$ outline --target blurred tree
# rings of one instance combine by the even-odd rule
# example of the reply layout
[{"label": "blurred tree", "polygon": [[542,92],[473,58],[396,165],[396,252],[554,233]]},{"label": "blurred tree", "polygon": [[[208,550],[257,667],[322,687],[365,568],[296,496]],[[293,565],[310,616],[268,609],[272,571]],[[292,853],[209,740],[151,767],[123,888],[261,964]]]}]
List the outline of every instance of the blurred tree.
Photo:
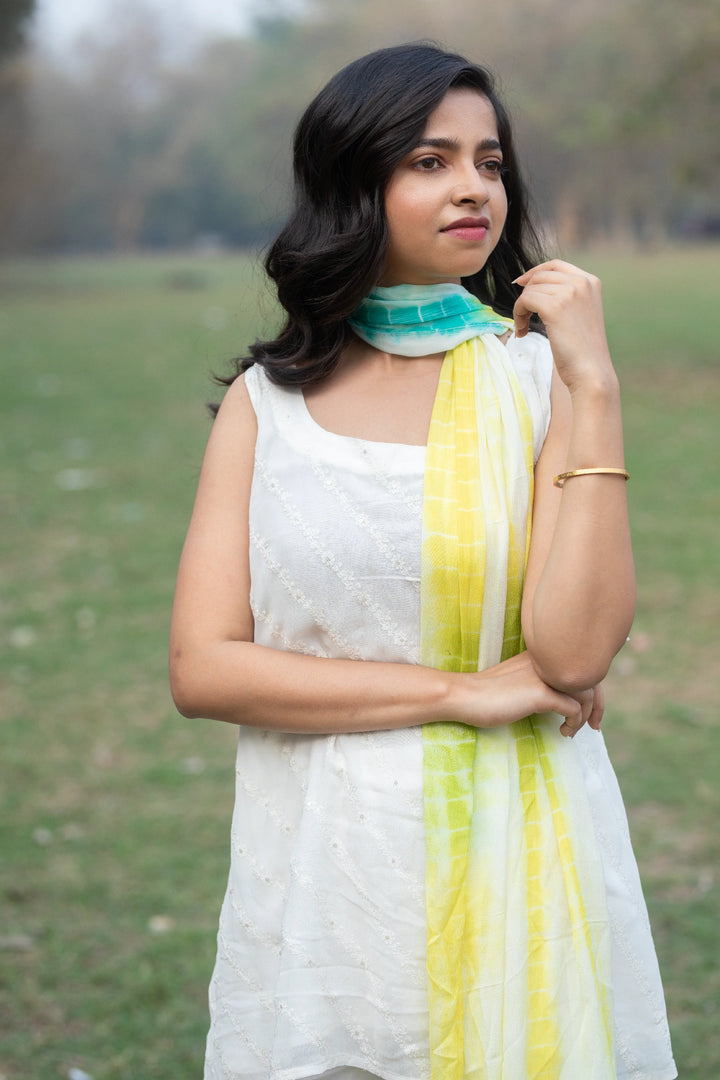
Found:
[{"label": "blurred tree", "polygon": [[78,59],[71,72],[45,66],[36,79],[35,114],[39,140],[48,154],[53,183],[33,224],[37,235],[53,246],[129,250],[144,243],[149,228],[156,243],[182,242],[187,236],[178,236],[174,227],[152,231],[148,218],[155,207],[163,207],[163,195],[170,189],[170,217],[177,220],[177,207],[183,205],[182,191],[187,182],[186,157],[197,142],[203,140],[208,102],[193,65],[187,73],[168,63],[160,24],[150,8],[137,4],[125,9],[107,37],[85,37],[78,47]]},{"label": "blurred tree", "polygon": [[272,233],[286,206],[292,128],[305,102],[339,66],[368,49],[429,37],[485,63],[502,76],[501,87],[516,119],[522,156],[543,220],[553,224],[565,248],[609,236],[644,243],[678,228],[693,213],[719,208],[716,178],[720,161],[720,130],[716,121],[720,97],[720,3],[716,0],[684,0],[681,19],[674,0],[516,0],[510,5],[481,0],[283,0],[259,3],[252,36],[213,43],[181,62],[167,52],[156,8],[128,2],[102,37],[86,41],[72,68],[39,70],[34,101],[37,149],[46,165],[31,176],[25,222],[26,246],[99,247],[187,244],[200,234],[212,233],[231,244],[247,244]]},{"label": "blurred tree", "polygon": [[4,0],[0,10],[0,58],[4,58],[20,50],[25,43],[25,36],[36,6],[35,0]]},{"label": "blurred tree", "polygon": [[0,9],[0,247],[3,242],[23,190],[23,174],[28,165],[28,117],[26,107],[26,96],[28,73],[23,54],[28,26],[35,9],[35,0],[4,0]]}]

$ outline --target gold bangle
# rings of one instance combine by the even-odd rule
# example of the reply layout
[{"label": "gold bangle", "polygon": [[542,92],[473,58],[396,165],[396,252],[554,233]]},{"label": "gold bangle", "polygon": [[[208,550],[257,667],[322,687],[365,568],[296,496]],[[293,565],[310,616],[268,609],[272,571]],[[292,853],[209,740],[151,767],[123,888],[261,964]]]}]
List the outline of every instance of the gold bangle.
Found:
[{"label": "gold bangle", "polygon": [[556,487],[562,488],[566,480],[573,477],[598,474],[622,476],[627,482],[630,475],[628,471],[622,468],[602,467],[593,467],[574,470],[562,473],[555,476],[553,483]]}]

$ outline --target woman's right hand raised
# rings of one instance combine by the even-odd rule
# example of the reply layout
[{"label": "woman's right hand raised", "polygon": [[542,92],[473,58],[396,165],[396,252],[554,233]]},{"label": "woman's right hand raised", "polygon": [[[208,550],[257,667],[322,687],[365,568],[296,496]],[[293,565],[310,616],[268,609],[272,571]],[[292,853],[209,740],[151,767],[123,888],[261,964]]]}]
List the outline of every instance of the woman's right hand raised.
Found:
[{"label": "woman's right hand raised", "polygon": [[604,699],[601,685],[571,695],[557,690],[545,683],[537,673],[528,652],[524,652],[481,672],[460,676],[465,682],[466,694],[460,698],[458,721],[477,727],[497,727],[507,725],[532,714],[554,712],[565,718],[560,729],[562,735],[572,737],[586,723],[598,731],[604,710]]}]

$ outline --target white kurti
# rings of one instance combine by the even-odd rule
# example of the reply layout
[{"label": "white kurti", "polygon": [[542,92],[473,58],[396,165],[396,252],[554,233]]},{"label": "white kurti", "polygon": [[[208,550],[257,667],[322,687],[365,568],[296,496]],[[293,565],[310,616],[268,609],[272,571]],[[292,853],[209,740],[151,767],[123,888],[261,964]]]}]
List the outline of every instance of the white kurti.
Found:
[{"label": "white kurti", "polygon": [[[429,1076],[426,951],[422,728],[373,733],[314,736],[239,729],[230,875],[220,920],[217,960],[210,989],[212,1022],[207,1045],[205,1080],[297,1080],[331,1075],[336,1080],[368,1074],[388,1080],[426,1080]],[[259,424],[250,512],[252,605],[258,644],[317,656],[418,663],[420,641],[420,561],[425,447],[363,441],[326,432],[311,419],[300,390],[276,387],[254,366],[245,377]],[[660,979],[623,805],[601,735],[585,727],[572,742],[579,778],[596,834],[587,841],[596,845],[604,869],[611,934],[617,1080],[670,1080],[675,1077]],[[506,346],[533,416],[536,457],[548,428],[551,361],[546,339],[532,335]]]}]

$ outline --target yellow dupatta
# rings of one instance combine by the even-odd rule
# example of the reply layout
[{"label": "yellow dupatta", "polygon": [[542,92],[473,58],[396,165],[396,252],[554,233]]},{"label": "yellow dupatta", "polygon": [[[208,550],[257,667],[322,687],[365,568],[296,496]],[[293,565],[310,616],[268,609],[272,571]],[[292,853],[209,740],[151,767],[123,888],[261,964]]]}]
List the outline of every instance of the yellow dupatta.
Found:
[{"label": "yellow dupatta", "polygon": [[[571,743],[558,734],[558,718],[530,717],[503,728],[481,729],[441,721],[423,728],[426,851],[427,952],[432,1080],[612,1080],[614,1076],[607,914],[600,857],[586,835],[591,828],[584,792],[579,788]],[[445,355],[432,417],[425,477],[422,562],[421,663],[443,669],[470,672],[488,667],[521,651],[520,606],[529,539],[533,493],[532,420],[505,348],[490,334],[464,341]]]}]

